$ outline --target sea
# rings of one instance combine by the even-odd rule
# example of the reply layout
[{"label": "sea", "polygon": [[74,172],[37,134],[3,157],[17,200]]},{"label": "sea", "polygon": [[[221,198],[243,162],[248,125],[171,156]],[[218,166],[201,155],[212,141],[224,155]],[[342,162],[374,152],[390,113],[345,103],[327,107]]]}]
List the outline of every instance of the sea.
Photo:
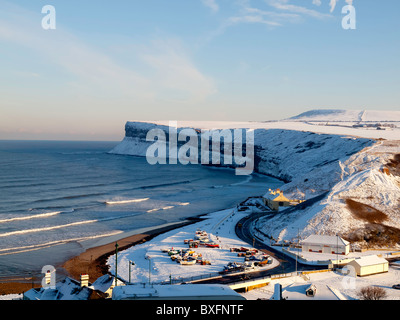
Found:
[{"label": "sea", "polygon": [[44,265],[58,265],[83,251],[88,247],[117,240],[149,229],[184,221],[188,218],[233,207],[250,196],[260,196],[270,188],[276,188],[282,185],[282,181],[257,173],[247,176],[235,175],[234,169],[197,165],[167,164],[149,165],[144,157],[140,157],[110,154],[109,151],[120,142],[80,141],[0,141],[0,278],[24,279],[33,274],[40,274]]}]

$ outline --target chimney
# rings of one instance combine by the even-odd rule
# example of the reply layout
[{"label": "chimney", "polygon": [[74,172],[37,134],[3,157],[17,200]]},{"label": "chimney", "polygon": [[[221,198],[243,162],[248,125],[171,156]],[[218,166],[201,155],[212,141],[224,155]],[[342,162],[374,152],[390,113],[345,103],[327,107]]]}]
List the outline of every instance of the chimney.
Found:
[{"label": "chimney", "polygon": [[45,275],[45,283],[46,285],[50,285],[51,283],[51,279],[52,275],[50,271],[51,270],[48,270]]},{"label": "chimney", "polygon": [[89,275],[87,274],[81,274],[81,279],[80,277],[81,283],[81,287],[86,287],[84,286],[88,287],[89,285]]}]

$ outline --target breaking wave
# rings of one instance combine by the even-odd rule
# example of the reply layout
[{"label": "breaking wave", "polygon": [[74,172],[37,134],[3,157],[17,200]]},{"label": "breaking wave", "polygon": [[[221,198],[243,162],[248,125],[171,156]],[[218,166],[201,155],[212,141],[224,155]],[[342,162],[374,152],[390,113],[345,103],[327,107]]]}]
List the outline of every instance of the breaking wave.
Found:
[{"label": "breaking wave", "polygon": [[63,211],[55,211],[57,212],[52,212],[39,214],[28,216],[21,217],[17,217],[5,219],[0,220],[0,223],[6,223],[16,221],[28,220],[33,219],[45,218],[57,215],[61,213]]},{"label": "breaking wave", "polygon": [[122,231],[116,231],[109,233],[103,234],[90,236],[74,238],[59,240],[52,241],[40,244],[25,246],[0,249],[0,256],[7,255],[16,254],[20,253],[33,251],[42,249],[54,246],[63,244],[68,242],[81,241],[99,238],[104,237],[113,236],[124,232]]},{"label": "breaking wave", "polygon": [[50,226],[51,227],[36,228],[20,230],[15,231],[7,232],[0,234],[0,237],[5,237],[14,235],[18,235],[22,234],[40,232],[54,230],[73,226],[97,222],[99,220],[87,220],[83,221],[80,221],[62,225]]},{"label": "breaking wave", "polygon": [[112,205],[125,204],[130,203],[141,202],[149,200],[149,198],[144,198],[140,199],[136,199],[126,200],[108,201],[104,202],[108,205]]}]

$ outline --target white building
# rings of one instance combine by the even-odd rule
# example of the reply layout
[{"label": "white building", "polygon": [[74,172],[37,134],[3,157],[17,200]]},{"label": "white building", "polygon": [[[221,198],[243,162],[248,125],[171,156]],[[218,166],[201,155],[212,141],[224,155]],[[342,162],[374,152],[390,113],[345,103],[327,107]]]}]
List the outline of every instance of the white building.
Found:
[{"label": "white building", "polygon": [[350,250],[350,243],[338,236],[316,235],[311,235],[306,239],[302,241],[302,252],[315,252],[332,254],[336,254],[347,255]]},{"label": "white building", "polygon": [[370,256],[366,256],[357,258],[354,260],[348,263],[348,266],[352,266],[354,268],[355,272],[358,276],[365,276],[379,273],[388,272],[388,268],[389,264],[387,260],[376,255],[372,255]]},{"label": "white building", "polygon": [[153,285],[149,286],[143,285],[135,285],[117,286],[113,289],[112,296],[112,300],[247,300],[228,286],[216,284],[182,284],[180,285]]}]

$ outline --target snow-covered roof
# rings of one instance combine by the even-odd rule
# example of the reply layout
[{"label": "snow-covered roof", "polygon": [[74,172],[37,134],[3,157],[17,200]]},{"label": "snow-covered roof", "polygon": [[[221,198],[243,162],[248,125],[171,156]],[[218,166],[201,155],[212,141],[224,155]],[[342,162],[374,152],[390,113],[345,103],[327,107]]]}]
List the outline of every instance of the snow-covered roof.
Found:
[{"label": "snow-covered roof", "polygon": [[47,288],[35,288],[28,291],[24,293],[25,298],[32,300],[88,300],[93,290],[87,287],[81,287],[80,282],[68,277],[63,280],[57,283],[55,289]]},{"label": "snow-covered roof", "polygon": [[105,293],[114,283],[114,277],[110,275],[107,274],[100,277],[93,283],[91,287],[95,290],[97,290]]},{"label": "snow-covered roof", "polygon": [[389,262],[385,259],[376,255],[371,255],[369,256],[365,256],[357,258],[356,259],[352,261],[360,266],[367,266],[380,264],[387,263]]},{"label": "snow-covered roof", "polygon": [[285,197],[281,191],[268,191],[263,197],[267,199],[269,199],[275,201],[285,202],[289,202],[290,200]]},{"label": "snow-covered roof", "polygon": [[219,300],[228,299],[244,299],[242,296],[227,286],[215,284],[206,285],[202,284],[184,284],[180,285],[154,285],[152,286],[136,285],[118,286],[113,289],[112,300],[137,299],[186,299],[193,300],[219,298]]},{"label": "snow-covered roof", "polygon": [[301,242],[304,244],[311,244],[326,245],[333,246],[340,245],[344,245],[346,246],[350,244],[349,242],[345,240],[338,236],[320,235],[310,235],[310,236]]}]

